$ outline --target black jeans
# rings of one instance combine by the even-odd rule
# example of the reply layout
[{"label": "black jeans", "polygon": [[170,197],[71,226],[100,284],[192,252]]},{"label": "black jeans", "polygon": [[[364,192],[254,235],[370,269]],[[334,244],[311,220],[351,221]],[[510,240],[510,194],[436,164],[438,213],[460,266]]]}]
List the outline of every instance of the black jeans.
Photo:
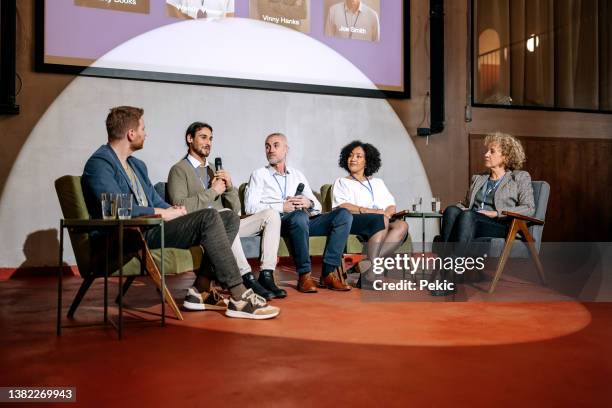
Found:
[{"label": "black jeans", "polygon": [[443,213],[441,237],[444,242],[457,242],[468,243],[476,238],[485,237],[494,237],[505,238],[508,231],[508,224],[505,220],[493,219],[486,216],[473,210],[463,210],[456,206],[448,206]]},{"label": "black jeans", "polygon": [[[238,232],[240,219],[233,211],[223,211],[219,212],[215,209],[202,209],[164,223],[164,233],[165,247],[186,249],[199,245],[204,248],[205,254],[215,272],[217,280],[223,285],[229,288],[239,285],[242,281],[236,261],[231,250],[231,244],[234,240]],[[150,249],[161,248],[161,228],[157,227],[145,232],[144,236]],[[197,275],[209,275],[204,258]]]}]

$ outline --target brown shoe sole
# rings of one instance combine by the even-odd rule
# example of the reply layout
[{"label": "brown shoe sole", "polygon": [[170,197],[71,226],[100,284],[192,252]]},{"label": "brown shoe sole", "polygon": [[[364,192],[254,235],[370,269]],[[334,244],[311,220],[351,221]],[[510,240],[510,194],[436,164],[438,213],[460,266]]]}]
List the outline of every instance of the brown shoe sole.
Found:
[{"label": "brown shoe sole", "polygon": [[330,290],[337,291],[350,291],[352,288],[353,287],[347,286],[342,287],[344,288],[336,288],[331,285],[319,284],[318,286],[321,288],[326,288]]},{"label": "brown shoe sole", "polygon": [[298,291],[302,293],[316,293],[318,292],[316,288],[308,289],[304,289],[300,286],[298,284],[297,289]]}]

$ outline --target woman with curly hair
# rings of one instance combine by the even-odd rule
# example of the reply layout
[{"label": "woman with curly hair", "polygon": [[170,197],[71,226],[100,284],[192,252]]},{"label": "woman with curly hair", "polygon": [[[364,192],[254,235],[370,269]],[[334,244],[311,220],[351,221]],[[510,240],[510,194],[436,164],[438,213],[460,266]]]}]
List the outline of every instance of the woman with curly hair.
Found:
[{"label": "woman with curly hair", "polygon": [[487,135],[483,143],[487,149],[484,157],[484,164],[488,171],[482,174],[472,176],[471,184],[466,197],[464,201],[445,209],[442,222],[441,240],[445,242],[458,242],[466,244],[479,237],[505,237],[508,231],[509,224],[502,212],[508,211],[530,216],[534,216],[535,208],[533,190],[529,173],[521,170],[526,158],[522,145],[517,139],[510,135],[499,132]]},{"label": "woman with curly hair", "polygon": [[367,260],[363,261],[355,268],[355,272],[363,273],[371,266],[371,259],[390,255],[403,243],[408,231],[408,224],[402,220],[391,220],[391,216],[396,212],[396,206],[394,198],[387,188],[382,179],[372,177],[381,167],[380,153],[373,145],[359,141],[352,141],[341,150],[338,165],[349,173],[346,177],[341,177],[334,181],[332,208],[342,207],[354,214],[350,233],[357,235],[363,240],[367,242]]}]

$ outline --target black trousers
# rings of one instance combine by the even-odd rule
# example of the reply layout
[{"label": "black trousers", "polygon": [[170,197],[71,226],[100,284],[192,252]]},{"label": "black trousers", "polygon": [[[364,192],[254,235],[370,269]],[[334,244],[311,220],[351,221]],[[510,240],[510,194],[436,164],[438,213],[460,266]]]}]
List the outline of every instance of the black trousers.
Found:
[{"label": "black trousers", "polygon": [[441,237],[444,242],[455,242],[468,243],[473,240],[480,237],[494,237],[505,238],[507,234],[509,225],[505,220],[493,219],[486,216],[473,210],[463,210],[456,206],[448,206],[443,213]]},{"label": "black trousers", "polygon": [[[214,209],[202,209],[164,223],[164,241],[166,248],[178,248],[185,249],[199,245],[205,249],[205,257],[197,274],[210,277],[211,271],[207,269],[207,260],[213,268],[216,279],[224,286],[230,288],[243,282],[235,259],[231,249],[231,245],[237,235],[240,221],[239,216],[231,211],[218,211]],[[145,232],[144,237],[150,249],[161,248],[161,228],[157,227]]]}]

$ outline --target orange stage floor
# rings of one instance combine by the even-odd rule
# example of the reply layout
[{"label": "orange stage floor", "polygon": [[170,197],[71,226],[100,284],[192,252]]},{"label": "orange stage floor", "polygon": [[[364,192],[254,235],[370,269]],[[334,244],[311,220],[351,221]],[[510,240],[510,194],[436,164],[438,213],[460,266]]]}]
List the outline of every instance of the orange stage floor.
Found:
[{"label": "orange stage floor", "polygon": [[[1,283],[0,312],[0,386],[76,386],[77,405],[88,406],[286,406],[593,406],[608,402],[612,374],[612,303],[546,302],[366,302],[358,289],[345,294],[323,290],[316,294],[300,294],[290,287],[295,276],[285,268],[278,268],[290,294],[287,299],[272,301],[283,309],[279,318],[264,322],[230,319],[217,312],[185,312],[182,322],[169,317],[164,328],[155,323],[138,323],[135,317],[156,318],[159,311],[155,289],[144,279],[137,281],[127,294],[128,317],[123,340],[118,342],[114,329],[100,327],[66,328],[62,337],[55,337],[56,286],[53,278],[12,279]],[[65,326],[102,322],[102,280],[93,284],[73,322],[65,319]],[[178,302],[193,278],[192,274],[167,279]],[[70,276],[65,281],[65,298],[71,300],[81,280]],[[113,296],[117,285],[111,284]]]}]

